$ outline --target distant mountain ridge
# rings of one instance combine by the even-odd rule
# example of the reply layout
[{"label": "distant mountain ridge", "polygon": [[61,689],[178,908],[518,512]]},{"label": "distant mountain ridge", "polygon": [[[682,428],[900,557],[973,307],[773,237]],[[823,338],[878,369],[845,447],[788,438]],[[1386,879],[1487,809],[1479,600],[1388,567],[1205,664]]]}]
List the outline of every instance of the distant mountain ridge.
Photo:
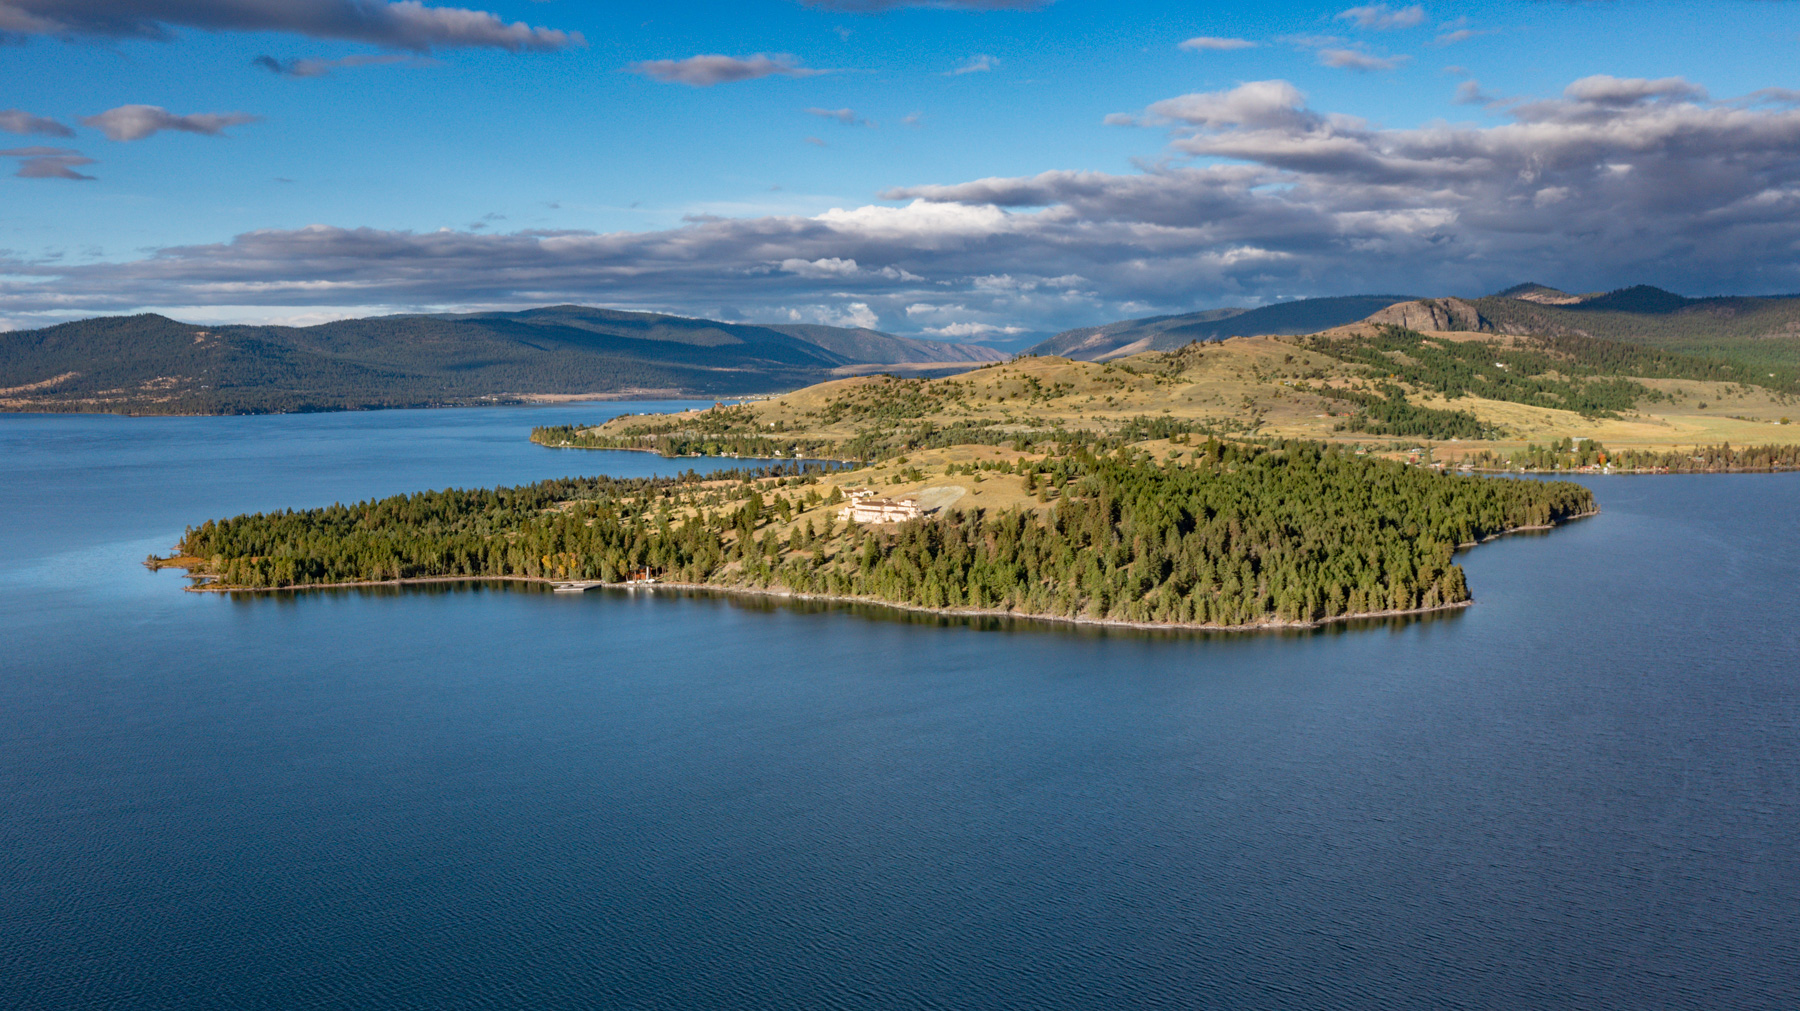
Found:
[{"label": "distant mountain ridge", "polygon": [[477,403],[530,395],[641,394],[710,396],[777,391],[819,382],[840,367],[876,364],[978,363],[1007,357],[990,348],[898,337],[868,329],[792,324],[747,324],[560,304],[515,312],[390,316],[345,320],[306,327],[186,324],[155,314],[97,318],[26,331],[0,333],[0,409],[153,413],[249,413]]},{"label": "distant mountain ridge", "polygon": [[1219,308],[1184,314],[1142,318],[1064,331],[1031,348],[1029,353],[1098,361],[1154,350],[1172,350],[1193,341],[1218,340],[1235,336],[1286,335],[1312,333],[1357,322],[1391,305],[1417,300],[1417,295],[1357,295],[1294,300],[1256,308]]},{"label": "distant mountain ridge", "polygon": [[1745,363],[1787,367],[1800,365],[1800,296],[1720,296],[1689,298],[1645,284],[1599,293],[1573,294],[1536,283],[1516,286],[1486,298],[1428,300],[1391,307],[1371,319],[1377,322],[1401,322],[1395,315],[1409,315],[1423,322],[1435,303],[1442,312],[1454,314],[1454,325],[1434,327],[1406,322],[1415,329],[1474,330],[1516,335],[1588,337],[1648,345],[1685,353],[1732,359]]},{"label": "distant mountain ridge", "polygon": [[1101,361],[1154,350],[1172,350],[1194,340],[1208,341],[1237,336],[1286,335],[1319,332],[1360,322],[1387,323],[1423,331],[1471,331],[1522,336],[1587,337],[1646,345],[1753,365],[1800,367],[1800,296],[1722,296],[1690,298],[1644,284],[1610,291],[1575,294],[1530,281],[1486,297],[1351,296],[1295,300],[1254,309],[1220,308],[1185,314],[1140,318],[1064,331],[1032,347],[1029,353]]}]

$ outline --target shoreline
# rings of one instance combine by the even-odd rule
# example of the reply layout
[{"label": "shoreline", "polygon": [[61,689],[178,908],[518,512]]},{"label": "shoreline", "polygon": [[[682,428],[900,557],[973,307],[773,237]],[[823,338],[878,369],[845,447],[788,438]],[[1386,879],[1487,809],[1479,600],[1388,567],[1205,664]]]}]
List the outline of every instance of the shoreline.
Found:
[{"label": "shoreline", "polygon": [[[783,600],[871,606],[951,618],[995,618],[1085,626],[1156,630],[1239,633],[1317,630],[1335,624],[1363,620],[1420,616],[1466,609],[1475,603],[1474,598],[1428,607],[1350,613],[1305,621],[1292,621],[1275,618],[1234,625],[1182,622],[1137,622],[1119,619],[1029,613],[991,608],[933,607],[849,595],[809,593],[780,588],[681,582],[635,583],[594,583],[603,589],[652,590],[663,588],[691,592]],[[575,581],[515,575],[454,575],[265,587],[222,586],[205,583],[182,588],[185,593],[259,594],[478,582],[517,582],[550,585]],[[1491,534],[1477,542],[1467,542],[1454,548],[1457,552],[1513,534],[1550,530],[1574,520],[1589,518],[1600,513],[1599,508],[1550,523],[1512,528]]]},{"label": "shoreline", "polygon": [[[876,607],[951,618],[990,618],[1129,629],[1222,632],[1309,631],[1348,621],[1419,616],[1465,609],[1475,604],[1474,598],[1430,607],[1350,613],[1307,621],[1272,619],[1236,625],[1177,622],[1138,622],[1116,619],[1029,613],[988,608],[949,608],[891,602],[875,598],[803,592],[782,588],[680,582],[634,583],[596,583],[594,588],[613,590],[678,590],[683,592]],[[264,594],[460,583],[515,582],[554,585],[567,580],[512,575],[417,577],[387,580],[305,584],[277,587],[250,587],[203,585],[183,587],[183,593]]]},{"label": "shoreline", "polygon": [[530,439],[531,444],[550,449],[603,452],[637,452],[654,454],[667,460],[710,459],[791,463],[828,463],[859,467],[868,465],[865,461],[825,457],[800,456],[790,457],[767,457],[724,454],[689,454],[665,455],[655,448],[642,446],[622,446],[612,447],[582,446],[565,443],[551,443]]},{"label": "shoreline", "polygon": [[1586,512],[1571,515],[1547,524],[1536,524],[1510,528],[1490,534],[1480,540],[1466,542],[1456,545],[1453,553],[1476,547],[1507,536],[1523,533],[1548,531],[1573,521],[1592,517],[1600,514],[1602,510],[1598,506]]},{"label": "shoreline", "polygon": [[[1491,476],[1568,478],[1578,476],[1697,476],[1731,474],[1779,474],[1800,472],[1800,466],[1752,467],[1733,467],[1705,470],[1673,470],[1666,468],[1645,468],[1598,470],[1530,470],[1479,468],[1464,469],[1445,466],[1439,472],[1449,475],[1459,474]],[[551,443],[530,439],[530,443],[544,448],[603,452],[608,451],[655,453],[665,459],[752,459],[789,460],[793,462],[829,462],[870,466],[866,461],[847,460],[827,457],[766,458],[760,457],[738,457],[727,454],[698,454],[664,455],[654,448],[643,446],[584,446],[567,443]]]}]

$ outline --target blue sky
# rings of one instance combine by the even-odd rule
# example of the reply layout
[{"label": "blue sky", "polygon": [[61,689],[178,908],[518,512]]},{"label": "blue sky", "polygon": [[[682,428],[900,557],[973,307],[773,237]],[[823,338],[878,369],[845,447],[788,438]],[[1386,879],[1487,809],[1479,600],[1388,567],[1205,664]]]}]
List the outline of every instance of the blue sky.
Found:
[{"label": "blue sky", "polygon": [[[513,2],[477,5],[498,18],[451,32],[459,7],[427,4],[424,19],[367,27],[351,0],[0,0],[1,80],[0,148],[25,176],[0,176],[0,324],[17,326],[148,307],[205,320],[308,320],[355,314],[570,301],[743,318],[865,323],[898,332],[966,338],[1097,323],[1128,315],[1362,291],[1474,294],[1525,278],[1582,290],[1646,281],[1693,293],[1799,291],[1794,194],[1800,193],[1799,87],[1800,3],[1769,0],[1389,4],[1092,2],[1073,0],[995,11],[897,5],[874,14],[783,0],[645,5]],[[714,54],[790,71],[699,86],[658,77],[655,63]],[[1030,179],[1046,172],[1067,176],[1025,196],[965,188],[978,179]],[[363,61],[309,77],[271,72],[256,61]],[[1281,153],[1300,142],[1319,150],[1364,149],[1347,162],[1294,161]],[[1227,96],[1190,115],[1147,109],[1194,95]],[[1451,130],[1463,154],[1422,156],[1431,130]],[[1352,163],[1372,150],[1390,162],[1377,177]],[[139,112],[82,122],[133,105],[167,110],[163,121]],[[1201,179],[1191,173],[1236,167],[1259,174]],[[1260,94],[1280,113],[1240,111]]]}]

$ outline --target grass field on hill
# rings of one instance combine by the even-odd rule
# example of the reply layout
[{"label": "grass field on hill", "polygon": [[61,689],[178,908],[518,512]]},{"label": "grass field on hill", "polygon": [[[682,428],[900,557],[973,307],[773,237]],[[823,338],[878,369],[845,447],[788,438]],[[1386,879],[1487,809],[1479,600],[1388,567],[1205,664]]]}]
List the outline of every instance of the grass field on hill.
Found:
[{"label": "grass field on hill", "polygon": [[1349,327],[1314,337],[1248,337],[1141,355],[1105,364],[1033,356],[947,378],[928,380],[873,376],[836,381],[731,408],[672,415],[623,417],[593,429],[544,431],[535,437],[549,445],[636,447],[678,453],[884,458],[896,453],[960,444],[1004,445],[1033,433],[1068,432],[1097,437],[1162,437],[1183,432],[1233,437],[1318,440],[1400,457],[1426,446],[1437,460],[1454,463],[1481,451],[1501,458],[1561,439],[1594,440],[1619,450],[1668,452],[1712,445],[1800,445],[1800,397],[1786,389],[1716,378],[1717,362],[1682,356],[1634,356],[1624,364],[1644,376],[1607,368],[1604,342],[1571,354],[1544,340],[1469,333],[1378,332],[1372,327]]}]

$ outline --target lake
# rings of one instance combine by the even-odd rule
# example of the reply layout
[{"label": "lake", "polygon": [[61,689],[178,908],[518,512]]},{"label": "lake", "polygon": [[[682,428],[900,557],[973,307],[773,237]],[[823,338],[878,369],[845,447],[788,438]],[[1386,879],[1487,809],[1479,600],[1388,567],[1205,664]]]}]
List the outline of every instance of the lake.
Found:
[{"label": "lake", "polygon": [[0,417],[0,1006],[17,1009],[113,1008],[1796,1008],[1800,988],[1800,474],[1589,478],[1604,513],[1546,535],[1506,538],[1463,555],[1476,605],[1447,617],[1279,635],[1145,633],[1016,623],[983,627],[886,611],[622,591],[559,596],[536,587],[475,585],[237,597],[183,593],[181,575],[142,568],[190,523],[238,512],[580,474],[671,474],[702,462],[530,446],[528,429],[671,405],[587,405],[234,418]]}]

